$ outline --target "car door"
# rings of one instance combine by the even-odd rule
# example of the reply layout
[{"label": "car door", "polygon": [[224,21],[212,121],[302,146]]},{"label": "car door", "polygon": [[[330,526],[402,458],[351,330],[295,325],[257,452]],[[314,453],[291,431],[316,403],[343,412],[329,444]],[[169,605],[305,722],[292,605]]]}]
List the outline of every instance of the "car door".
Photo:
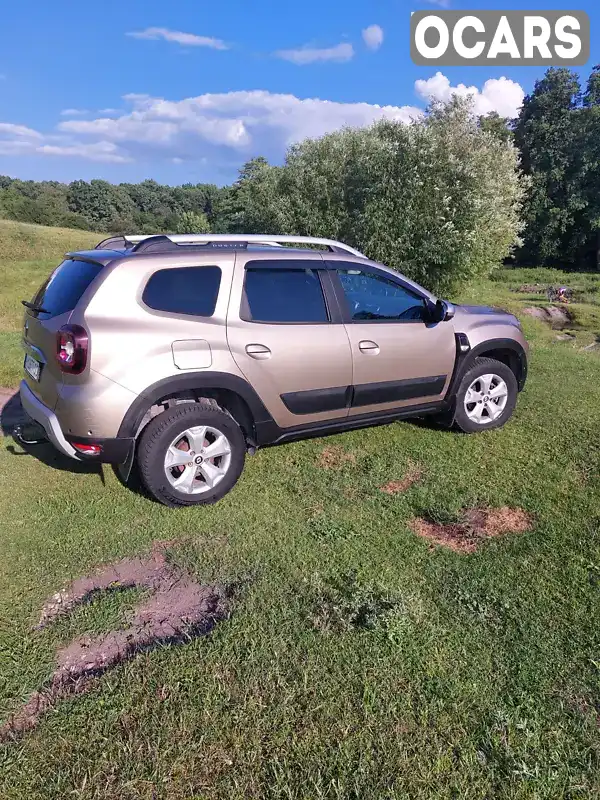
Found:
[{"label": "car door", "polygon": [[351,348],[353,364],[353,398],[349,416],[433,403],[444,397],[450,381],[456,354],[454,328],[451,322],[432,323],[428,321],[427,298],[402,280],[383,270],[350,262],[329,262],[336,268],[333,274]]},{"label": "car door", "polygon": [[321,421],[348,417],[352,378],[352,361],[348,337],[340,315],[329,274],[319,253],[286,254],[265,252],[237,254],[227,322],[228,345],[236,364],[257,393],[275,421],[283,429]]}]

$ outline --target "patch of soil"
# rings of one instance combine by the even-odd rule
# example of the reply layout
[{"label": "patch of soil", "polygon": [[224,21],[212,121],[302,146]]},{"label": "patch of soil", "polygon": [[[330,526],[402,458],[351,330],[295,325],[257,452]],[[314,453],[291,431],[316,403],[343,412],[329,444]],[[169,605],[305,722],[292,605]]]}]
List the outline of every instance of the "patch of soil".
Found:
[{"label": "patch of soil", "polygon": [[96,636],[78,638],[57,652],[56,668],[47,685],[38,691],[0,728],[0,741],[14,738],[35,727],[42,714],[65,698],[89,690],[96,677],[119,664],[131,659],[136,653],[167,643],[181,643],[210,632],[218,622],[229,615],[229,594],[225,586],[200,585],[188,574],[174,568],[167,560],[165,554],[171,542],[156,542],[149,558],[133,558],[103,567],[94,575],[78,579],[67,588],[51,597],[42,609],[39,630],[101,592],[122,590],[133,587],[149,589],[151,596],[136,605],[130,615],[130,627]]},{"label": "patch of soil", "polygon": [[417,518],[411,521],[410,526],[415,533],[437,545],[445,546],[457,553],[474,553],[481,541],[510,533],[521,533],[530,530],[533,525],[533,518],[521,509],[504,507],[495,509],[471,509],[464,511],[457,523],[444,524],[422,518]]},{"label": "patch of soil", "polygon": [[338,470],[342,469],[345,464],[356,464],[356,457],[354,453],[348,452],[341,447],[337,446],[329,446],[324,449],[317,460],[317,466],[323,469]]},{"label": "patch of soil", "polygon": [[573,317],[570,311],[563,307],[553,306],[535,306],[522,309],[524,313],[546,322],[555,330],[561,330],[565,328],[573,326]]},{"label": "patch of soil", "polygon": [[405,476],[400,480],[393,480],[380,488],[382,492],[392,496],[406,492],[410,488],[422,478],[423,474],[423,470],[416,464],[410,463]]}]

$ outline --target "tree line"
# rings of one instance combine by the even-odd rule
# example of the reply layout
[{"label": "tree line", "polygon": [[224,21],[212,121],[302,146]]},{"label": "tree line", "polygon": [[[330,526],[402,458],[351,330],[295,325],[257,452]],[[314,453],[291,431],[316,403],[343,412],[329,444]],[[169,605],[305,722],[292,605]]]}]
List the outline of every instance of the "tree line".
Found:
[{"label": "tree line", "polygon": [[524,102],[517,120],[506,120],[496,114],[475,118],[469,100],[455,98],[446,105],[433,104],[422,119],[408,126],[384,120],[364,129],[347,129],[291,146],[281,167],[256,157],[244,165],[233,185],[189,184],[174,187],[147,180],[137,184],[111,184],[104,180],[75,181],[71,183],[23,181],[0,176],[0,216],[21,221],[110,232],[214,232],[283,233],[326,236],[347,241],[375,259],[390,264],[437,291],[445,291],[476,276],[487,274],[506,259],[533,266],[556,266],[568,269],[600,268],[600,66],[594,68],[584,88],[577,74],[567,69],[549,69]]}]

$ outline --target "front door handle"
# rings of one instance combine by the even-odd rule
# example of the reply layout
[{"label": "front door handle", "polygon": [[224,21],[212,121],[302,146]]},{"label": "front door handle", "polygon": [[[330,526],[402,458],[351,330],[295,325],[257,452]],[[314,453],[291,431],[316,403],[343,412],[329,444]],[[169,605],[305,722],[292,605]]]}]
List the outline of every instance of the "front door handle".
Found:
[{"label": "front door handle", "polygon": [[371,355],[379,355],[380,351],[379,345],[373,341],[369,340],[364,340],[359,343],[359,347],[360,351],[366,354]]},{"label": "front door handle", "polygon": [[245,349],[247,354],[248,355],[256,360],[265,360],[270,358],[272,354],[269,348],[261,344],[248,344]]}]

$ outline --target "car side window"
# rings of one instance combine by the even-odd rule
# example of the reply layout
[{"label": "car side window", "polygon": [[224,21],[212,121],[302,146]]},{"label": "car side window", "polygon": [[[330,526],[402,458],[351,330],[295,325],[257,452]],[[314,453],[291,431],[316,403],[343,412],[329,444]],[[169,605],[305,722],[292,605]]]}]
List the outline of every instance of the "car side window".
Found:
[{"label": "car side window", "polygon": [[425,303],[424,299],[394,281],[376,273],[355,269],[337,270],[350,311],[352,321],[361,322],[377,321],[406,322],[423,321],[425,317]]},{"label": "car side window", "polygon": [[318,271],[311,267],[303,268],[298,266],[251,266],[251,261],[246,269],[243,298],[241,312],[241,318],[247,321],[269,323],[329,323],[329,317]]},{"label": "car side window", "polygon": [[221,278],[221,269],[216,266],[173,268],[159,270],[153,274],[146,285],[142,297],[143,302],[150,308],[158,311],[195,316],[210,317],[214,314],[218,296]]}]

